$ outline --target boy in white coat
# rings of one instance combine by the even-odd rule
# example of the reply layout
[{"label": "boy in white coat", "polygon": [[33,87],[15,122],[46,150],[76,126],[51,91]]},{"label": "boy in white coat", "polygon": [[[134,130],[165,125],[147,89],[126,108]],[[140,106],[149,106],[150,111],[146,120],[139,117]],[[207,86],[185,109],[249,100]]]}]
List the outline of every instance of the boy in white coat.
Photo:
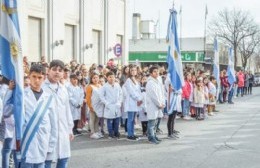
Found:
[{"label": "boy in white coat", "polygon": [[[48,70],[48,74],[47,78],[44,83],[43,86],[44,91],[54,95],[55,104],[55,108],[54,111],[57,115],[57,119],[56,122],[58,125],[58,133],[57,131],[58,137],[56,147],[54,151],[50,151],[47,156],[47,158],[45,162],[45,168],[51,168],[51,166],[52,160],[57,159],[57,163],[56,167],[59,168],[66,168],[68,165],[68,160],[71,154],[70,149],[70,141],[74,140],[74,136],[72,130],[74,125],[69,102],[69,96],[66,87],[60,83],[60,81],[63,75],[65,66],[63,62],[59,60],[53,60],[50,64],[50,66]],[[55,136],[57,135],[53,135],[51,136]]]},{"label": "boy in white coat", "polygon": [[[27,168],[31,167],[40,168],[44,168],[46,156],[49,151],[53,151],[56,145],[57,137],[51,135],[56,135],[57,128],[56,119],[56,115],[53,110],[54,108],[54,100],[52,96],[46,92],[44,92],[41,86],[44,81],[46,72],[44,66],[37,64],[31,67],[29,75],[30,81],[30,87],[26,88],[24,92],[24,104],[25,108],[23,131],[23,137],[21,147],[22,160],[21,161],[21,168]],[[12,89],[15,87],[14,86],[9,88]],[[5,106],[9,106],[6,103]],[[5,102],[10,102],[6,100]]]},{"label": "boy in white coat", "polygon": [[73,74],[71,74],[70,77],[70,83],[67,87],[68,92],[69,96],[70,107],[74,123],[73,132],[74,135],[81,135],[81,133],[77,130],[77,126],[81,116],[81,109],[84,99],[84,93],[82,89],[78,86],[78,80],[77,75]]},{"label": "boy in white coat", "polygon": [[119,138],[120,134],[119,133],[119,123],[121,115],[121,111],[120,110],[123,97],[123,93],[121,88],[119,84],[117,83],[115,83],[115,76],[113,72],[108,72],[106,75],[107,79],[107,83],[102,87],[100,93],[100,97],[101,101],[105,104],[104,114],[104,118],[108,119],[107,120],[107,126],[109,134],[109,138],[113,138],[115,137]]},{"label": "boy in white coat", "polygon": [[148,81],[146,87],[146,100],[147,106],[146,104],[147,109],[148,127],[148,139],[151,143],[156,144],[158,144],[160,140],[157,138],[154,132],[155,124],[156,120],[158,117],[158,116],[162,115],[162,110],[164,109],[165,105],[164,91],[163,90],[162,84],[158,79],[159,74],[158,67],[156,66],[152,66],[149,71],[150,72],[150,76],[148,79]]}]

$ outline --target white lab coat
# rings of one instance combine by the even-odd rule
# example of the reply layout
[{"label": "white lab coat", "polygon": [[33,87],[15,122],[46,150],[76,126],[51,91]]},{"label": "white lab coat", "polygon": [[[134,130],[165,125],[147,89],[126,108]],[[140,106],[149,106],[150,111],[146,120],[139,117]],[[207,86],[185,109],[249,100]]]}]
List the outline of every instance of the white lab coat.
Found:
[{"label": "white lab coat", "polygon": [[144,121],[148,121],[147,116],[147,110],[146,103],[147,105],[146,100],[146,92],[142,92],[143,102],[141,105],[141,110],[139,112],[139,119],[141,122]]},{"label": "white lab coat", "polygon": [[92,88],[92,90],[91,103],[94,110],[94,111],[99,118],[102,117],[104,117],[104,105],[100,98],[100,93],[101,87],[95,87],[94,85],[90,85]]},{"label": "white lab coat", "polygon": [[0,84],[0,97],[3,101],[5,96],[5,95],[8,89],[8,85],[4,84]]},{"label": "white lab coat", "polygon": [[120,110],[123,97],[122,89],[118,83],[115,83],[114,86],[113,86],[108,83],[107,83],[103,85],[100,91],[100,97],[101,101],[105,104],[104,114],[104,118],[111,119],[112,119],[116,118],[121,117],[121,110]]},{"label": "white lab coat", "polygon": [[[41,122],[40,123],[39,127],[29,146],[28,151],[26,155],[26,162],[29,163],[41,163],[45,162],[47,155],[48,152],[53,152],[56,146],[58,137],[57,136],[58,126],[56,120],[57,122],[57,116],[54,110],[55,109],[54,100],[53,98]],[[39,99],[37,101],[31,88],[26,88],[24,92],[24,98],[25,110],[23,130],[24,132],[27,126],[27,125],[31,118],[34,114],[35,110],[38,106],[38,105],[41,101],[45,101],[44,102],[42,107],[44,107],[48,101],[49,97],[51,96],[49,93],[43,92]]]},{"label": "white lab coat", "polygon": [[123,119],[127,119],[128,117],[126,109],[127,101],[126,102],[127,95],[127,91],[125,87],[125,85],[122,86],[123,97],[123,101],[121,109],[122,117]]},{"label": "white lab coat", "polygon": [[137,82],[135,85],[133,82],[130,78],[128,78],[125,83],[124,86],[125,87],[127,92],[125,101],[125,111],[130,112],[136,112],[140,111],[140,106],[137,106],[137,101],[141,101],[142,99],[141,91],[140,86],[141,85]]},{"label": "white lab coat", "polygon": [[146,100],[147,116],[148,120],[154,120],[163,116],[162,109],[159,108],[160,105],[165,105],[165,97],[162,84],[159,80],[152,77],[149,77],[148,80],[146,87]]},{"label": "white lab coat", "polygon": [[[14,140],[15,136],[15,122],[13,112],[13,104],[6,104],[8,103],[10,98],[12,97],[12,92],[13,94],[12,90],[7,89],[6,93],[4,97],[3,106],[3,114],[5,126],[5,139],[8,138],[13,138]],[[14,145],[12,142],[12,149],[14,149]]]},{"label": "white lab coat", "polygon": [[[80,107],[82,106],[84,99],[84,93],[82,89],[78,86],[74,86],[71,84],[69,84],[67,88],[69,96],[70,107],[73,119],[74,120],[80,120],[81,116],[81,109]],[[77,107],[80,106],[79,108]]]},{"label": "white lab coat", "polygon": [[71,113],[69,102],[69,96],[67,90],[64,85],[60,84],[61,83],[56,84],[52,84],[47,78],[46,80],[43,84],[43,89],[50,94],[54,94],[55,103],[54,101],[55,106],[54,113],[55,111],[57,115],[58,131],[58,139],[56,147],[54,152],[48,153],[47,157],[47,161],[48,160],[67,158],[71,156],[69,135],[74,133],[72,133],[72,131],[74,124],[73,119]]}]

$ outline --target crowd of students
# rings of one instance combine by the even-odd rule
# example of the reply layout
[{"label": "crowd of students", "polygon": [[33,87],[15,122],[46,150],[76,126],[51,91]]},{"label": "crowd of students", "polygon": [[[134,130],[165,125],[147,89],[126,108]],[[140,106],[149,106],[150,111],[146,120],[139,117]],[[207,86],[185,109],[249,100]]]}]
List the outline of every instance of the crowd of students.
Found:
[{"label": "crowd of students", "polygon": [[[70,156],[70,142],[74,137],[82,134],[82,130],[90,131],[90,139],[98,139],[107,137],[110,139],[117,139],[123,137],[120,134],[120,125],[123,126],[127,140],[132,141],[137,141],[140,137],[135,132],[135,125],[141,124],[142,128],[142,136],[147,138],[150,143],[154,144],[158,144],[162,141],[156,135],[161,132],[160,125],[161,119],[167,115],[167,120],[168,139],[175,139],[179,138],[179,131],[174,129],[176,117],[185,120],[203,120],[217,112],[216,107],[216,102],[225,103],[223,102],[233,103],[233,94],[235,89],[237,89],[237,95],[252,94],[252,87],[253,75],[249,73],[238,72],[236,82],[229,85],[225,70],[221,71],[220,86],[217,86],[217,80],[213,77],[203,71],[194,72],[192,69],[184,69],[184,76],[185,82],[183,88],[179,90],[174,89],[171,83],[165,67],[161,67],[154,65],[147,67],[141,67],[133,64],[125,66],[120,71],[114,64],[111,59],[106,66],[93,64],[90,68],[83,64],[77,64],[76,60],[66,65],[60,60],[53,60],[50,64],[46,63],[44,59],[39,63],[34,64],[30,67],[26,59],[24,59],[25,81],[24,85],[25,89],[24,99],[25,107],[24,130],[31,128],[30,121],[35,118],[34,114],[38,106],[42,115],[38,117],[40,122],[35,134],[25,150],[22,152],[21,167],[51,167],[52,161],[57,160],[56,166],[59,168],[67,167],[68,160]],[[0,109],[3,114],[1,125],[1,141],[3,142],[2,157],[2,168],[9,167],[10,154],[14,152],[14,129],[15,125],[12,110],[13,107],[9,100],[13,89],[16,87],[14,82],[10,81],[8,85],[1,82],[0,89]],[[14,157],[15,162],[18,160]],[[39,108],[43,106],[47,108]]]}]

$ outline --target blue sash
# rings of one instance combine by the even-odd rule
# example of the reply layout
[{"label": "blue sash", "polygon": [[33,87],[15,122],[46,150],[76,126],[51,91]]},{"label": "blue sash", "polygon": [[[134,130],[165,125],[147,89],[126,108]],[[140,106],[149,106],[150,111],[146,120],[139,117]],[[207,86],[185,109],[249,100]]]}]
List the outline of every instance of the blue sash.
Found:
[{"label": "blue sash", "polygon": [[[34,112],[33,116],[31,118],[28,123],[24,132],[21,145],[21,149],[22,159],[24,159],[26,155],[30,144],[32,140],[36,134],[39,128],[39,126],[43,118],[46,113],[46,112],[50,105],[51,101],[53,97],[53,95],[51,95],[48,99],[47,103],[44,105],[44,101],[45,100],[41,100],[38,105]],[[43,108],[43,104],[44,106]]]}]

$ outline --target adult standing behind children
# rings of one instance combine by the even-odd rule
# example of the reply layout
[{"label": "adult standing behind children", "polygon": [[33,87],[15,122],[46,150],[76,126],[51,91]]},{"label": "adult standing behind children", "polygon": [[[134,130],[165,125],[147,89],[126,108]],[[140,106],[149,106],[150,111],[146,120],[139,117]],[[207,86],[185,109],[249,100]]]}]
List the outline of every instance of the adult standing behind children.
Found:
[{"label": "adult standing behind children", "polygon": [[[74,125],[69,102],[69,96],[66,87],[60,83],[60,81],[63,75],[65,66],[63,62],[59,60],[53,60],[50,64],[50,66],[48,71],[48,75],[43,85],[43,90],[49,93],[54,95],[55,105],[54,113],[55,111],[57,115],[58,133],[58,137],[56,147],[54,151],[49,151],[45,164],[45,168],[51,168],[51,166],[52,160],[57,159],[57,163],[56,167],[59,168],[66,168],[68,164],[68,160],[71,154],[70,149],[70,141],[74,139],[73,133],[72,130]],[[50,136],[54,136],[56,135],[52,135]]]}]

